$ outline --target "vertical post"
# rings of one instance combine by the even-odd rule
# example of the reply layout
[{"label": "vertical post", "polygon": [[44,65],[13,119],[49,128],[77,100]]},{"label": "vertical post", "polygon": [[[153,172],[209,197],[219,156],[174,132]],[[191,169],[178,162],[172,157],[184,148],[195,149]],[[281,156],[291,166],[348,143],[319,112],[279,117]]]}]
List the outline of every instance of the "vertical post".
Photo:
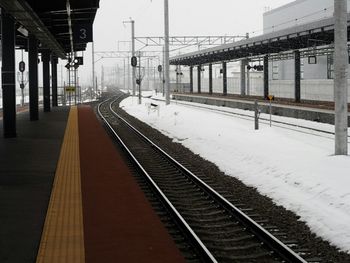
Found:
[{"label": "vertical post", "polygon": [[193,91],[193,66],[190,66],[190,92],[192,95]]},{"label": "vertical post", "polygon": [[44,112],[50,112],[50,50],[48,49],[44,49],[42,52],[43,72],[43,88],[44,106]]},{"label": "vertical post", "polygon": [[178,87],[179,92],[183,93],[182,77],[183,75],[181,67],[181,65],[177,66],[179,67],[179,89]]},{"label": "vertical post", "polygon": [[123,59],[123,86],[124,86],[123,88],[125,91],[126,87],[126,68],[125,59]]},{"label": "vertical post", "polygon": [[96,94],[95,98],[97,98],[97,86],[95,86],[95,57],[94,46],[94,42],[92,42],[92,78],[93,88],[92,88],[95,92],[95,96]]},{"label": "vertical post", "polygon": [[74,75],[74,85],[75,89],[74,96],[74,102],[76,106],[77,104],[77,97],[78,93],[77,95],[78,90],[77,79],[77,70],[74,66],[74,71],[73,69]]},{"label": "vertical post", "polygon": [[96,98],[99,98],[98,90],[97,86],[98,88],[98,80],[96,75],[95,79],[96,93]]},{"label": "vertical post", "polygon": [[30,119],[31,121],[35,121],[39,119],[39,113],[38,96],[39,98],[38,91],[38,42],[35,36],[31,34],[29,34],[28,45],[28,51],[29,73],[29,107]]},{"label": "vertical post", "polygon": [[2,54],[2,89],[3,97],[2,95],[3,103],[3,130],[5,138],[12,138],[16,137],[16,90],[15,67],[15,24],[14,20],[11,16],[4,12],[2,12],[1,17],[1,24]]},{"label": "vertical post", "polygon": [[266,55],[265,54],[263,63],[264,69],[264,99],[268,99],[269,91],[269,64],[268,55]]},{"label": "vertical post", "polygon": [[159,92],[160,92],[162,88],[163,82],[162,73],[163,69],[162,71],[158,71],[159,75],[159,87],[158,85],[159,89],[159,90],[156,91]]},{"label": "vertical post", "polygon": [[[250,93],[250,70],[247,69],[246,72],[247,77],[245,78],[247,78],[246,87],[247,91],[247,95],[250,96],[251,91]],[[246,64],[249,65],[249,62]]]},{"label": "vertical post", "polygon": [[57,82],[57,68],[58,58],[53,56],[51,62],[52,80],[52,106],[54,107],[58,106],[58,99]]},{"label": "vertical post", "polygon": [[156,81],[157,83],[156,78],[156,67],[153,67],[153,89],[156,89],[156,95],[157,93],[157,84]]},{"label": "vertical post", "polygon": [[254,105],[255,119],[255,123],[254,121],[255,125],[255,130],[258,130],[259,128],[259,115],[258,102],[256,99]]},{"label": "vertical post", "polygon": [[176,72],[175,70],[176,74],[176,91],[179,92],[179,71],[180,73],[179,69],[179,65],[176,65]]},{"label": "vertical post", "polygon": [[348,56],[347,43],[347,0],[335,0],[334,3],[335,31],[335,35],[334,70],[335,117],[335,155],[348,155],[348,142],[347,138],[348,132],[348,102],[347,79]]},{"label": "vertical post", "polygon": [[139,61],[138,65],[139,73],[138,78],[139,80],[138,87],[139,85],[138,90],[138,104],[141,104],[142,103],[141,98],[141,81],[142,83],[141,74],[141,53],[139,50],[139,59],[138,63]]},{"label": "vertical post", "polygon": [[129,93],[130,87],[130,64],[129,60],[130,62],[130,58],[128,55],[127,62],[127,78],[128,82],[127,80],[128,93]]},{"label": "vertical post", "polygon": [[63,85],[63,105],[66,106],[67,97],[66,94],[66,82],[64,82]]},{"label": "vertical post", "polygon": [[[68,77],[68,87],[71,87],[71,72],[70,68],[67,69]],[[71,91],[66,91],[68,92],[68,96],[69,106],[71,106]]]},{"label": "vertical post", "polygon": [[146,70],[147,74],[147,90],[151,89],[150,88],[150,60],[151,59],[147,58],[147,72]]},{"label": "vertical post", "polygon": [[169,72],[170,68],[169,63],[169,15],[168,0],[164,0],[164,22],[165,38],[164,36],[165,44],[165,67],[164,71],[165,75],[165,85],[166,95],[165,97],[166,105],[169,105],[170,103],[170,76]]},{"label": "vertical post", "polygon": [[223,62],[222,64],[223,78],[223,95],[226,96],[227,94],[227,62]]},{"label": "vertical post", "polygon": [[246,71],[247,59],[242,59],[241,62],[241,69],[240,73],[241,77],[240,79],[241,87],[241,94],[239,95],[244,96],[246,95]]},{"label": "vertical post", "polygon": [[164,98],[165,94],[165,47],[163,44],[162,51],[163,57],[162,64],[163,62],[162,69],[162,95]]},{"label": "vertical post", "polygon": [[[134,58],[135,54],[135,21],[133,20],[131,20],[132,34],[131,38],[132,44],[132,55]],[[135,96],[136,94],[136,68],[134,67],[132,67],[132,95]]]},{"label": "vertical post", "polygon": [[295,64],[295,102],[300,102],[301,96],[301,91],[300,93],[301,85],[301,63],[300,52],[299,50],[295,50],[294,52]]},{"label": "vertical post", "polygon": [[212,94],[213,92],[213,75],[212,64],[209,64],[209,94]]},{"label": "vertical post", "polygon": [[197,83],[198,89],[198,94],[202,93],[201,92],[201,65],[198,65],[197,68],[197,81],[198,79]]}]

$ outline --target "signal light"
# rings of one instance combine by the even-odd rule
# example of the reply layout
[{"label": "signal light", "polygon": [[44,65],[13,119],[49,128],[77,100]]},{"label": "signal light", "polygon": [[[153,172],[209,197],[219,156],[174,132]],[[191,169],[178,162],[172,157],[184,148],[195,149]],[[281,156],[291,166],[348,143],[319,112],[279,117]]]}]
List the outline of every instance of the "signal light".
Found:
[{"label": "signal light", "polygon": [[136,67],[137,65],[137,58],[138,57],[135,56],[131,57],[131,65],[132,67]]}]

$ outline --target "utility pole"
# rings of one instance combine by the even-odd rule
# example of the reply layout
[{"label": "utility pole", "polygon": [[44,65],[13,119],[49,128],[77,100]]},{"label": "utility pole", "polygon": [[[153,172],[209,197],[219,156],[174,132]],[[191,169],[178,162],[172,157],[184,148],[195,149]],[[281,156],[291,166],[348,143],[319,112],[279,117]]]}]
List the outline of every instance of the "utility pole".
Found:
[{"label": "utility pole", "polygon": [[150,58],[147,58],[147,90],[151,89],[150,88]]},{"label": "utility pole", "polygon": [[141,98],[141,84],[142,80],[141,73],[141,51],[139,51],[139,59],[138,64],[139,62],[138,66],[139,72],[138,81],[139,89],[138,87],[139,92],[138,97],[138,104],[141,104],[142,103]]},{"label": "utility pole", "polygon": [[[131,33],[132,53],[132,57],[136,56],[135,55],[135,21],[130,18],[130,20],[128,21],[123,21],[123,23],[131,23]],[[135,96],[136,92],[136,68],[134,67],[132,67],[132,95]],[[129,60],[128,65],[130,62]]]},{"label": "utility pole", "polygon": [[[135,31],[134,24],[135,24],[134,20],[131,20],[132,30],[132,56],[135,56]],[[133,96],[135,96],[136,90],[136,84],[135,86],[136,77],[135,79],[136,73],[136,69],[134,66],[132,69],[132,82],[133,92]]]},{"label": "utility pole", "polygon": [[162,49],[162,55],[163,53],[162,62],[162,96],[165,97],[165,46],[163,46]]},{"label": "utility pole", "polygon": [[128,82],[127,80],[128,84],[128,93],[129,95],[130,85],[130,58],[128,55],[127,60],[127,73],[128,71],[127,76]]},{"label": "utility pole", "polygon": [[124,85],[123,89],[125,90],[126,88],[126,68],[125,59],[123,59],[123,70],[124,68],[123,73],[123,87]]},{"label": "utility pole", "polygon": [[164,49],[165,63],[164,67],[165,81],[165,97],[166,105],[170,105],[170,83],[169,64],[169,13],[168,0],[164,0],[164,16],[165,36],[164,38],[165,42]]},{"label": "utility pole", "polygon": [[348,133],[348,107],[347,74],[348,61],[347,38],[347,0],[334,0],[334,14],[335,22],[334,41],[335,39],[334,48],[334,77],[335,121],[335,155],[348,155],[348,143],[347,139]]},{"label": "utility pole", "polygon": [[92,82],[93,85],[92,90],[95,90],[96,97],[95,97],[97,100],[97,86],[95,86],[95,57],[94,46],[94,42],[92,42],[92,80],[93,84]]}]

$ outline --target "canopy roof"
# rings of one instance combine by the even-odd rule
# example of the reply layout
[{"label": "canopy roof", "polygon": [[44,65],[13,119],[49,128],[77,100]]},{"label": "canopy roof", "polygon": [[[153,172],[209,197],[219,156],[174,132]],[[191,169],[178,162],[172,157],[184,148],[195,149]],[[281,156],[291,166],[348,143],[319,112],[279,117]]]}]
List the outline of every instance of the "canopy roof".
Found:
[{"label": "canopy roof", "polygon": [[[188,65],[186,66],[223,62],[221,61],[237,60],[242,58],[258,56],[308,48],[314,48],[318,46],[324,46],[332,44],[334,41],[334,18],[332,17],[306,24],[301,25],[278,31],[244,40],[228,44],[222,45],[216,47],[173,57],[170,59],[170,63],[174,65]],[[350,17],[348,14],[348,32]]]},{"label": "canopy roof", "polygon": [[[95,18],[96,12],[99,7],[99,0],[56,0],[52,1],[48,0],[0,0],[0,5],[5,13],[6,12],[15,18],[19,27],[21,25],[31,33],[35,35],[40,42],[42,47],[51,49],[58,57],[65,58],[67,53],[74,51],[81,51],[86,49],[86,42],[78,42],[73,39],[73,30],[76,26],[83,25],[91,28]],[[26,37],[18,32],[17,45],[26,49]]]}]

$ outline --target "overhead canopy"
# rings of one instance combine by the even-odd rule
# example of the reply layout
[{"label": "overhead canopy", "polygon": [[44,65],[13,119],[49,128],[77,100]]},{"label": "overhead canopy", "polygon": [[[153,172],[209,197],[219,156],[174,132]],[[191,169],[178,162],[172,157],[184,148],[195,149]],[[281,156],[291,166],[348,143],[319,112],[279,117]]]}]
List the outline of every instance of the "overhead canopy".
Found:
[{"label": "overhead canopy", "polygon": [[[15,18],[19,24],[23,25],[30,33],[35,35],[42,45],[43,48],[48,48],[54,52],[58,57],[65,58],[67,53],[74,51],[81,51],[86,49],[86,45],[92,38],[92,25],[95,18],[96,12],[99,7],[99,0],[38,0],[0,0],[0,5],[4,10]],[[75,28],[82,29],[88,31],[81,31],[83,36],[87,36],[86,42],[73,37]],[[17,43],[20,46],[26,46],[26,41],[21,41],[21,37],[19,37]]]},{"label": "overhead canopy", "polygon": [[[233,43],[227,44],[212,48],[190,53],[177,56],[170,59],[170,64],[175,65],[187,65],[187,66],[221,62],[223,61],[236,60],[242,58],[258,56],[307,48],[328,45],[334,43],[334,19],[333,17],[298,26],[247,39]],[[349,30],[349,26],[350,16],[348,16],[348,32]]]}]

